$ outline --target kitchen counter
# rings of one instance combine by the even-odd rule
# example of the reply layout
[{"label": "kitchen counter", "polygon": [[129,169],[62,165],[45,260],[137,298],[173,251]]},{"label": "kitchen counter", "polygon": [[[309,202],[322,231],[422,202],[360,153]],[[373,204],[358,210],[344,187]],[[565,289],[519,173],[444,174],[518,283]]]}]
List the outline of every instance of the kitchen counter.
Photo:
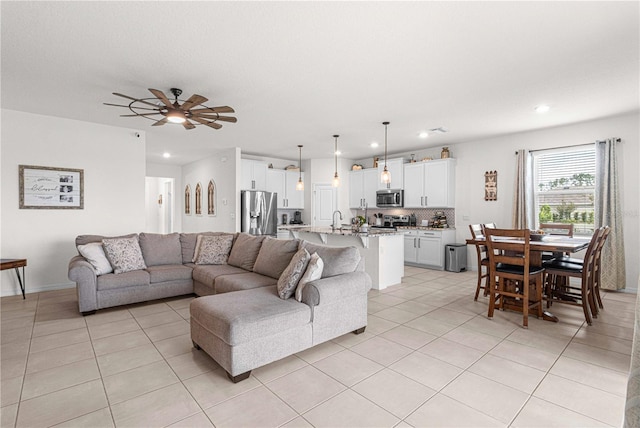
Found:
[{"label": "kitchen counter", "polygon": [[302,231],[306,232],[323,234],[340,235],[351,236],[372,237],[383,235],[403,235],[405,232],[398,230],[397,231],[389,229],[369,229],[368,232],[354,232],[349,228],[336,229],[334,230],[330,227],[312,227],[307,225],[307,226],[295,229],[295,231]]},{"label": "kitchen counter", "polygon": [[401,230],[423,230],[438,231],[455,230],[455,227],[444,228],[440,228],[424,226],[399,226],[398,228],[399,232]]}]

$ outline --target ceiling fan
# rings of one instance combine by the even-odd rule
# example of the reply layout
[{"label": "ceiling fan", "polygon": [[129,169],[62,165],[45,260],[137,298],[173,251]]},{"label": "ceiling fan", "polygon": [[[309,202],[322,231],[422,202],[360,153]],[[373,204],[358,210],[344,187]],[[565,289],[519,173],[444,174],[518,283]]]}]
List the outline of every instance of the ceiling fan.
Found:
[{"label": "ceiling fan", "polygon": [[182,94],[182,90],[175,88],[169,89],[176,100],[172,103],[161,90],[148,88],[154,96],[153,98],[136,98],[114,92],[113,94],[133,101],[126,105],[104,103],[105,105],[129,108],[133,114],[124,114],[120,117],[143,117],[154,121],[153,126],[161,126],[168,122],[181,124],[187,130],[194,129],[196,125],[204,125],[218,130],[223,126],[216,122],[237,122],[237,118],[229,116],[221,116],[220,113],[234,113],[233,108],[227,106],[209,107],[202,104],[209,100],[205,97],[195,94],[181,104],[178,97]]}]

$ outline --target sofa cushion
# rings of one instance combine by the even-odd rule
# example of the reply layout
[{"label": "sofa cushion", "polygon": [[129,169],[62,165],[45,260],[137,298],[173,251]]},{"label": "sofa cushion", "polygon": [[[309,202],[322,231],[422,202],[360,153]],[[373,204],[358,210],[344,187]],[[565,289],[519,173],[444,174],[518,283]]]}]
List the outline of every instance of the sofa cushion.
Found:
[{"label": "sofa cushion", "polygon": [[167,265],[147,267],[146,271],[150,274],[150,284],[179,280],[192,280],[192,268],[180,264],[178,265]]},{"label": "sofa cushion", "polygon": [[251,272],[244,272],[246,273],[220,276],[215,280],[215,290],[216,294],[256,288],[267,286],[276,285],[277,283],[277,279]]},{"label": "sofa cushion", "polygon": [[96,275],[101,275],[113,272],[113,268],[107,258],[103,248],[102,241],[98,242],[93,242],[82,245],[78,245],[77,248],[79,252],[94,268],[96,272]]},{"label": "sofa cushion", "polygon": [[199,265],[204,264],[209,264],[218,265],[227,264],[228,258],[232,247],[233,239],[233,235],[220,235],[218,236],[199,236],[200,246],[196,248],[196,258],[195,263]]},{"label": "sofa cushion", "polygon": [[305,248],[312,255],[315,251],[323,261],[324,267],[322,274],[322,278],[334,276],[346,273],[350,273],[355,271],[360,261],[361,257],[357,248],[352,246],[350,247],[332,247],[314,244],[303,240],[300,244],[301,248]]},{"label": "sofa cushion", "polygon": [[117,289],[135,286],[146,285],[150,285],[150,276],[148,272],[144,270],[136,270],[118,274],[107,274],[97,277],[97,289],[100,291]]},{"label": "sofa cushion", "polygon": [[102,243],[103,239],[108,238],[110,239],[115,238],[127,238],[139,236],[135,233],[132,234],[130,234],[119,236],[113,236],[91,235],[80,235],[76,237],[75,242],[76,246],[83,245],[94,242],[98,242]]},{"label": "sofa cushion", "polygon": [[172,265],[182,264],[182,256],[180,242],[178,233],[166,234],[142,233],[139,236],[139,242],[145,262],[147,266]]},{"label": "sofa cushion", "polygon": [[146,267],[137,237],[129,238],[107,238],[103,239],[103,246],[107,257],[114,269],[114,273],[118,274],[136,270],[146,269]]},{"label": "sofa cushion", "polygon": [[233,233],[219,232],[203,232],[199,233],[180,233],[179,239],[181,247],[182,255],[182,264],[194,262],[194,256],[196,245],[198,235],[205,236],[232,235],[235,238],[237,234]]},{"label": "sofa cushion", "polygon": [[302,294],[303,290],[307,283],[320,279],[322,276],[324,265],[323,261],[315,251],[310,257],[310,259],[306,269],[296,288],[295,295],[296,300],[300,302],[302,301]]},{"label": "sofa cushion", "polygon": [[222,275],[230,275],[246,273],[246,270],[236,267],[228,265],[196,265],[193,270],[192,276],[194,280],[213,288],[213,286],[217,278]]},{"label": "sofa cushion", "polygon": [[269,237],[263,241],[263,242],[253,268],[253,271],[260,274],[269,276],[273,278],[278,279],[289,264],[294,255],[298,250],[299,240],[280,240]]},{"label": "sofa cushion", "polygon": [[235,346],[255,340],[277,334],[281,334],[284,330],[307,324],[311,321],[311,311],[309,306],[298,302],[293,299],[283,300],[278,297],[275,286],[255,289],[198,298],[193,300],[190,306],[191,322],[200,324],[204,328],[231,346]]},{"label": "sofa cushion", "polygon": [[304,273],[309,262],[310,256],[306,249],[301,249],[296,252],[292,259],[279,278],[277,284],[277,289],[279,297],[283,299],[288,299],[294,294],[297,286]]},{"label": "sofa cushion", "polygon": [[244,269],[248,271],[252,271],[262,244],[266,236],[254,236],[244,233],[239,233],[234,243],[228,260],[228,264]]}]

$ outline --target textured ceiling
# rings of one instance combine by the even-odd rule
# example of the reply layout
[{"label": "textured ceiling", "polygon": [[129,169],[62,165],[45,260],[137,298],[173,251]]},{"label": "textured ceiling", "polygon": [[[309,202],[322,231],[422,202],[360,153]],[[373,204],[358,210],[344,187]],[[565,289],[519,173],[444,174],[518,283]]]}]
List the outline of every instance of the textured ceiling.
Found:
[{"label": "textured ceiling", "polygon": [[[384,142],[382,121],[389,120],[389,152],[398,152],[482,139],[487,137],[583,121],[639,109],[639,2],[57,2],[1,1],[2,108],[31,112],[144,130],[147,134],[148,161],[185,164],[226,147],[241,147],[244,152],[297,160],[297,144],[304,144],[303,158],[332,157],[334,133],[340,134],[339,146],[347,158],[363,158],[383,151],[369,148],[370,141]],[[199,126],[190,132],[177,125],[150,128],[151,122],[141,118],[119,118],[127,110],[104,106],[102,102],[123,103],[113,92],[148,98],[147,87],[168,91],[172,86],[183,89],[183,99],[196,92],[211,99],[210,106],[227,105],[235,108],[238,124],[226,124],[218,131]],[[420,140],[419,131],[444,126],[451,131]],[[547,115],[536,114],[532,109],[541,102],[552,106]],[[167,162],[160,157],[165,150],[174,154]]]}]

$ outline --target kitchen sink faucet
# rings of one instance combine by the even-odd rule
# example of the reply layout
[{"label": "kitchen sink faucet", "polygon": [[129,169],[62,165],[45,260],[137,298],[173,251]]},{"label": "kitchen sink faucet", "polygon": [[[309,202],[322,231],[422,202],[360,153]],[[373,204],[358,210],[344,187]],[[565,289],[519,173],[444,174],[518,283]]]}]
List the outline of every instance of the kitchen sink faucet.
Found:
[{"label": "kitchen sink faucet", "polygon": [[335,210],[332,215],[332,219],[333,223],[331,226],[333,232],[334,231],[339,227],[337,227],[337,223],[335,218],[335,214],[338,213],[339,215],[339,219],[342,220],[343,220],[343,216],[341,212],[339,210]]}]

